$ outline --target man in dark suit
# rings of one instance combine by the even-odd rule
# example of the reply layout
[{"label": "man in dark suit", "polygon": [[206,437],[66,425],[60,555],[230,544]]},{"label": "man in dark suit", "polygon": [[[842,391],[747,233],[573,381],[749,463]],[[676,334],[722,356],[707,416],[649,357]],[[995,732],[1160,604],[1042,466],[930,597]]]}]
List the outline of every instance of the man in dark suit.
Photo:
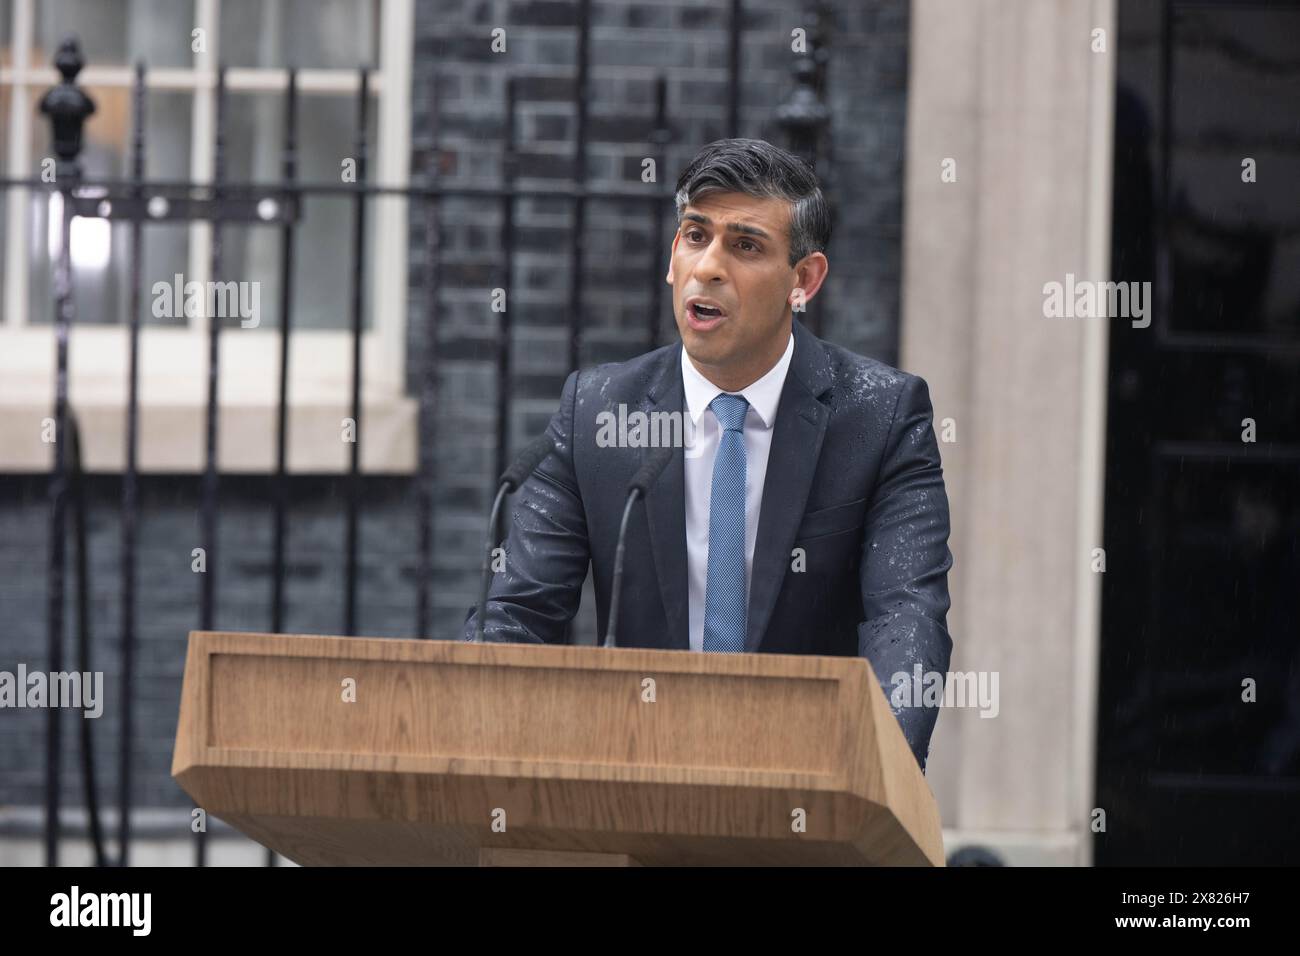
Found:
[{"label": "man in dark suit", "polygon": [[[664,430],[627,429],[627,422],[679,420],[683,428],[669,463],[630,518],[618,630],[619,647],[862,656],[870,661],[887,696],[917,673],[946,675],[952,644],[946,629],[949,514],[925,381],[818,339],[793,317],[819,291],[828,271],[829,213],[814,172],[800,159],[763,141],[732,138],[705,146],[677,183],[678,224],[667,277],[681,341],[631,360],[570,373],[548,430],[556,450],[519,489],[504,550],[504,567],[492,581],[484,628],[486,640],[563,643],[591,565],[600,634],[606,631],[615,548],[629,483]],[[922,770],[938,709],[915,705],[910,689],[890,702]],[[463,633],[472,640],[476,624],[472,610]]]}]

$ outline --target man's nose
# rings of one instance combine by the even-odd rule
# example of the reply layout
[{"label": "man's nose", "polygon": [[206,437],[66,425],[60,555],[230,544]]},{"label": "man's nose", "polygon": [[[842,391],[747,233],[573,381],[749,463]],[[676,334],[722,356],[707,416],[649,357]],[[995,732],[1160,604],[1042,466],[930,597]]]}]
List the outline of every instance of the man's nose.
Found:
[{"label": "man's nose", "polygon": [[696,261],[694,271],[695,277],[698,281],[707,283],[726,279],[724,237],[718,236],[713,240]]}]

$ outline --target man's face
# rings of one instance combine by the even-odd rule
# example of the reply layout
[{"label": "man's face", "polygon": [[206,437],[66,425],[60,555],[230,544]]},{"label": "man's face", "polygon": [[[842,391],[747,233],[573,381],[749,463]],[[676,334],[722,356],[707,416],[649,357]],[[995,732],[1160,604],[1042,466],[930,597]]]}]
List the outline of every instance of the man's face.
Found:
[{"label": "man's face", "polygon": [[791,293],[803,284],[805,301],[811,297],[825,272],[826,256],[814,252],[792,267],[789,263],[790,202],[729,192],[708,194],[685,207],[673,245],[667,281],[672,285],[675,320],[685,348],[697,368],[719,387],[736,392],[769,371],[785,350],[790,330]]}]

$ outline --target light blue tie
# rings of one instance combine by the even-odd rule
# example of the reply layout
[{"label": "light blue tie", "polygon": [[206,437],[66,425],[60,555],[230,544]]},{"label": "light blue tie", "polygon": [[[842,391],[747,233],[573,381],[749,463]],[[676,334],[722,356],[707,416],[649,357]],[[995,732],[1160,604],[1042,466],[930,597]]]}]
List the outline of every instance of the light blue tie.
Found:
[{"label": "light blue tie", "polygon": [[704,625],[703,651],[743,652],[747,617],[745,549],[746,531],[746,454],[743,433],[743,425],[749,404],[743,397],[723,393],[715,397],[709,406],[723,429],[714,464],[710,504],[709,539]]}]

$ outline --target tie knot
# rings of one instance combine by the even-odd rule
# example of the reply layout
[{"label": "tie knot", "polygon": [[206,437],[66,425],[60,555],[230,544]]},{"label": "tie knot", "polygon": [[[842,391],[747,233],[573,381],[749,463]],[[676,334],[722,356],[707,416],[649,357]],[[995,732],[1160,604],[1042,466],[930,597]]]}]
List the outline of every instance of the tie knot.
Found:
[{"label": "tie knot", "polygon": [[724,431],[734,431],[743,432],[743,424],[749,404],[745,398],[741,396],[723,393],[716,396],[709,406],[713,411]]}]

